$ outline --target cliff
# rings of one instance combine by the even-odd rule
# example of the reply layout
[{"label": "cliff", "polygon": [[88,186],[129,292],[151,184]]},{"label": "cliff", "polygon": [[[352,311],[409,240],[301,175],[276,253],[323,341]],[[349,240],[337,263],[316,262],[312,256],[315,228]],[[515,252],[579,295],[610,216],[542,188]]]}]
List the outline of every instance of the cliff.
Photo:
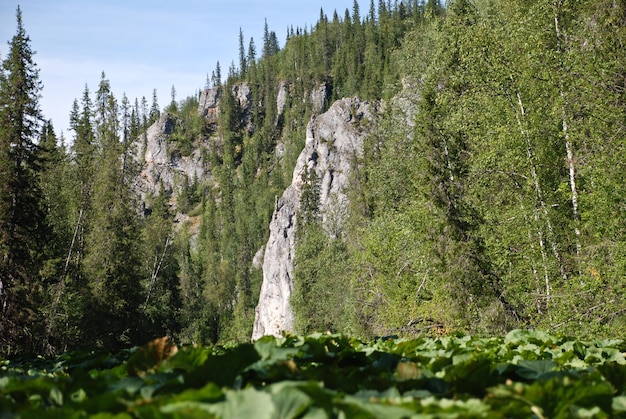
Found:
[{"label": "cliff", "polygon": [[294,284],[293,267],[295,252],[295,241],[296,219],[302,193],[303,177],[306,166],[309,172],[314,171],[320,181],[320,207],[322,223],[329,234],[340,238],[348,199],[347,194],[351,174],[362,153],[363,141],[376,114],[374,105],[355,98],[338,100],[324,113],[312,118],[307,127],[306,145],[298,158],[291,184],[277,201],[269,228],[270,234],[265,249],[263,260],[263,280],[259,300],[257,307],[252,338],[257,339],[264,335],[280,336],[282,331],[293,331],[293,314],[290,304],[290,299]]},{"label": "cliff", "polygon": [[183,156],[175,152],[169,139],[180,120],[174,115],[166,112],[162,114],[158,120],[148,128],[146,134],[138,139],[137,155],[136,159],[141,165],[141,171],[136,180],[136,189],[144,209],[148,205],[149,197],[158,195],[162,183],[166,194],[171,195],[176,192],[182,183],[182,178],[193,179],[207,179],[211,177],[210,170],[203,163],[203,151],[209,147],[208,141],[195,144],[190,155]]},{"label": "cliff", "polygon": [[[300,204],[305,168],[310,174],[314,171],[319,182],[320,219],[328,234],[334,237],[341,237],[348,199],[347,192],[352,172],[362,154],[363,140],[371,127],[376,114],[376,106],[355,98],[342,99],[336,102],[324,113],[320,114],[324,109],[328,94],[328,85],[321,83],[307,94],[307,100],[311,104],[313,116],[307,126],[305,147],[298,157],[292,177],[292,183],[276,201],[274,212],[269,227],[269,239],[251,263],[262,268],[263,280],[255,315],[253,334],[254,339],[267,334],[276,335],[293,329],[293,315],[290,304],[290,299],[293,288],[293,264],[296,245],[295,241],[296,219]],[[158,194],[162,183],[164,192],[172,196],[172,206],[176,209],[176,198],[185,177],[189,180],[196,179],[204,183],[214,181],[210,165],[203,158],[220,140],[214,135],[194,141],[190,154],[184,155],[176,151],[176,144],[172,141],[173,135],[181,128],[182,120],[174,114],[164,113],[138,141],[137,157],[142,167],[136,183],[144,210],[149,209],[150,197]],[[214,88],[202,91],[199,96],[198,115],[205,119],[210,126],[218,123],[221,89]],[[233,86],[232,93],[242,109],[243,124],[250,133],[254,130],[250,115],[252,104],[250,88],[243,82]],[[279,87],[276,99],[277,122],[285,113],[292,86],[283,82]],[[276,153],[280,153],[281,139],[278,137]]]},{"label": "cliff", "polygon": [[[146,133],[137,139],[136,161],[140,162],[141,168],[140,173],[136,180],[136,189],[144,210],[149,204],[149,197],[158,195],[162,183],[166,194],[173,196],[179,191],[185,177],[190,181],[195,179],[205,182],[212,181],[211,167],[207,163],[204,158],[215,143],[210,136],[205,137],[193,144],[190,155],[182,155],[170,138],[177,129],[182,129],[182,120],[172,113],[164,112],[160,118],[147,129]],[[199,95],[198,106],[198,115],[204,118],[209,125],[213,125],[213,130],[218,122],[221,88],[215,87],[202,90]],[[242,110],[243,122],[250,128],[251,91],[247,83],[237,83],[232,88],[232,92]]]}]

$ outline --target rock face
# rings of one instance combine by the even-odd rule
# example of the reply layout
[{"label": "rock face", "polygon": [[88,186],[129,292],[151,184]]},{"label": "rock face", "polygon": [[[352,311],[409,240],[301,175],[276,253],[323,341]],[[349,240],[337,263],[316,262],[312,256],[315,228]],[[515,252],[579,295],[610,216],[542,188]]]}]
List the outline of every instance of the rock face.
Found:
[{"label": "rock face", "polygon": [[310,100],[313,107],[314,112],[318,113],[322,112],[326,104],[327,99],[329,94],[329,88],[328,84],[324,83],[320,83],[316,88],[311,91],[310,96]]},{"label": "rock face", "polygon": [[201,91],[199,100],[198,113],[209,121],[214,123],[217,122],[219,114],[219,108],[220,88],[214,87],[209,89],[205,89]]},{"label": "rock face", "polygon": [[[307,127],[306,144],[296,163],[291,184],[276,203],[267,244],[254,256],[254,265],[263,268],[263,281],[255,318],[253,338],[256,339],[264,335],[279,335],[284,331],[293,331],[294,319],[290,304],[293,287],[293,265],[295,253],[296,216],[299,209],[305,170],[309,173],[315,172],[319,180],[321,220],[329,236],[341,237],[343,222],[348,201],[347,190],[351,173],[362,152],[363,140],[376,113],[375,105],[354,98],[338,100],[324,113],[313,117]],[[184,156],[174,150],[170,137],[182,122],[177,116],[165,112],[137,141],[136,159],[141,165],[141,171],[136,180],[136,189],[145,209],[150,195],[157,196],[162,183],[166,193],[175,195],[181,187],[183,179],[206,181],[212,177],[210,168],[203,160],[203,156],[215,142],[215,138],[194,142],[191,155]],[[214,88],[200,92],[198,113],[210,123],[218,123],[219,117],[220,89]],[[245,82],[233,86],[232,93],[240,105],[244,124],[250,132],[254,129],[250,121],[252,98],[250,87]],[[328,95],[328,86],[323,83],[309,93],[314,113],[323,111]],[[289,98],[289,85],[283,82],[278,88],[276,104],[279,117],[285,112]],[[276,152],[280,154],[280,140]]]},{"label": "rock face", "polygon": [[290,303],[293,286],[293,265],[295,253],[295,235],[297,211],[300,205],[305,167],[310,172],[314,170],[320,182],[320,208],[323,225],[328,233],[336,237],[340,237],[348,199],[347,192],[350,175],[358,158],[362,155],[363,140],[367,134],[369,123],[375,116],[375,105],[353,98],[339,100],[332,105],[326,113],[312,118],[307,127],[306,146],[299,156],[293,175],[292,183],[277,202],[270,226],[270,233],[263,259],[263,279],[259,301],[257,308],[252,339],[257,339],[265,335],[280,336],[283,331],[293,331],[294,318]]},{"label": "rock face", "polygon": [[252,96],[252,92],[250,87],[247,83],[241,82],[243,83],[238,83],[233,86],[232,90],[233,96],[237,99],[242,110],[246,112],[251,108],[252,102],[251,103]]},{"label": "rock face", "polygon": [[278,88],[277,99],[277,112],[278,118],[282,117],[286,109],[287,100],[289,94],[288,85],[285,81],[281,81]]},{"label": "rock face", "polygon": [[[210,170],[203,162],[202,157],[210,146],[209,141],[194,144],[192,154],[186,157],[173,152],[168,139],[174,132],[179,121],[175,115],[164,113],[153,125],[149,127],[145,135],[137,139],[136,159],[142,166],[141,172],[136,182],[136,187],[141,201],[146,205],[146,200],[149,195],[157,195],[162,182],[166,193],[173,194],[180,186],[185,176],[190,180],[196,178],[204,181],[211,176]],[[219,111],[222,87],[201,90],[199,97],[198,114],[203,117],[211,124],[217,124],[219,117]],[[250,134],[254,129],[251,122],[252,100],[252,92],[249,84],[241,82],[232,86],[232,94],[239,105],[242,113],[242,122]],[[310,99],[314,104],[315,112],[321,112],[327,97],[328,86],[322,83],[310,93]],[[289,85],[282,81],[278,87],[277,108],[279,119],[284,114],[289,94]],[[277,153],[284,146],[279,142]]]},{"label": "rock face", "polygon": [[165,192],[169,194],[174,193],[177,187],[182,184],[181,180],[186,176],[191,182],[194,178],[205,179],[211,175],[203,163],[202,154],[209,146],[208,142],[196,145],[190,156],[182,156],[172,152],[168,137],[175,131],[178,121],[177,117],[166,112],[152,125],[148,129],[145,136],[141,136],[137,141],[138,145],[136,159],[142,166],[141,171],[136,181],[136,185],[141,201],[145,203],[148,195],[158,195],[161,183],[163,184]]},{"label": "rock face", "polygon": [[[327,105],[327,102],[330,94],[331,86],[325,82],[320,82],[310,91],[307,98],[303,98],[303,104],[308,100],[314,115],[322,113]],[[282,121],[287,107],[288,100],[292,98],[291,94],[294,86],[284,81],[281,81],[278,86],[277,99],[276,98],[277,112],[277,123]]]},{"label": "rock face", "polygon": [[[205,118],[210,123],[217,123],[219,115],[219,108],[222,91],[222,87],[212,87],[214,88],[204,89],[200,92],[199,100],[198,113]],[[238,102],[243,114],[245,124],[249,124],[250,112],[252,105],[252,92],[250,87],[247,83],[241,82],[232,86],[232,93],[234,97]]]}]

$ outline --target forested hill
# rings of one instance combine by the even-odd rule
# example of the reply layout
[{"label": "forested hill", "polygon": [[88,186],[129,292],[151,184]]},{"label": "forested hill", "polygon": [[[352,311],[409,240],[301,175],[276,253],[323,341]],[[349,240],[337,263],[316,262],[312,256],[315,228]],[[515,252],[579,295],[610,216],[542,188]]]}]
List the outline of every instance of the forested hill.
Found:
[{"label": "forested hill", "polygon": [[[239,64],[232,64],[224,78],[219,62],[203,91],[161,109],[156,102],[114,98],[105,73],[93,94],[88,87],[71,110],[72,146],[58,142],[49,121],[42,124],[37,102],[41,88],[27,35],[18,10],[18,30],[2,63],[0,86],[0,353],[49,353],[78,348],[121,348],[166,335],[179,342],[221,342],[250,340],[263,275],[255,256],[268,240],[268,227],[278,199],[291,182],[296,161],[305,144],[307,123],[342,97],[356,97],[376,103],[379,114],[369,121],[361,155],[353,164],[344,223],[339,235],[319,214],[319,179],[308,176],[298,217],[291,303],[297,332],[328,330],[361,336],[463,332],[493,334],[522,326],[587,336],[620,334],[626,330],[626,186],[624,182],[626,149],[626,2],[619,0],[561,0],[554,2],[519,0],[452,0],[444,8],[436,1],[370,2],[367,12],[355,1],[352,10],[328,15],[322,9],[315,27],[288,29],[284,47],[267,27],[261,44],[240,37]],[[200,163],[202,176],[175,175],[168,184],[157,180],[150,194],[138,195],[137,182],[144,166],[148,134],[158,129],[172,163],[191,157]]]}]

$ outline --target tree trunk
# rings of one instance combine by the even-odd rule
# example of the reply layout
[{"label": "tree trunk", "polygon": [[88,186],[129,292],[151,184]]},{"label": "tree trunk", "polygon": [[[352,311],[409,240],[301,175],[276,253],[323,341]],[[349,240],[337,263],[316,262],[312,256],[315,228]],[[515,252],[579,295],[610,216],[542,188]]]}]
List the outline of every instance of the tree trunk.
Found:
[{"label": "tree trunk", "polygon": [[[533,154],[530,136],[526,128],[524,128],[523,120],[526,116],[525,108],[519,91],[515,92],[516,99],[515,102],[506,88],[505,89],[509,102],[513,110],[519,130],[526,143],[526,152],[528,161],[530,168],[532,182],[535,193],[537,210],[539,210],[544,217],[547,233],[547,238],[550,242],[551,248],[561,276],[565,281],[568,278],[562,261],[562,257],[556,240],[556,236],[548,212],[547,207],[537,171],[536,166],[535,158]],[[550,288],[546,278],[546,290]],[[511,74],[510,79],[513,84],[514,80]]]},{"label": "tree trunk", "polygon": [[565,73],[564,65],[562,57],[564,53],[563,48],[563,35],[560,28],[558,10],[556,10],[554,16],[554,24],[559,60],[559,93],[561,101],[560,109],[561,113],[561,122],[563,137],[564,137],[569,176],[569,183],[571,192],[572,212],[574,223],[575,242],[577,259],[580,259],[581,251],[581,247],[580,238],[581,234],[580,229],[580,218],[578,206],[578,192],[576,184],[576,170],[574,156],[574,151],[570,136],[569,127],[566,109],[567,109],[564,88],[564,82],[563,78]]}]

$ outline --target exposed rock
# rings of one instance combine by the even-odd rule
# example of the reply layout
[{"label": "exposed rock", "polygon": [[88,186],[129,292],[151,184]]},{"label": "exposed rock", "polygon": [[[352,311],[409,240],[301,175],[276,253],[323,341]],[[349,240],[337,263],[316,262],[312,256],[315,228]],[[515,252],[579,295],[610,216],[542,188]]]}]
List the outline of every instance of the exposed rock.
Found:
[{"label": "exposed rock", "polygon": [[233,85],[232,89],[232,93],[234,97],[237,101],[239,105],[241,112],[242,123],[250,135],[254,129],[252,122],[252,92],[250,86],[244,82]]},{"label": "exposed rock", "polygon": [[328,93],[329,87],[327,83],[323,82],[310,92],[310,100],[314,113],[321,113],[325,108],[328,97]]},{"label": "exposed rock", "polygon": [[[182,181],[185,176],[191,181],[194,179],[205,180],[211,177],[210,169],[203,163],[203,155],[210,146],[209,141],[194,143],[191,156],[183,156],[174,151],[168,137],[173,133],[179,121],[177,116],[165,112],[153,125],[149,127],[145,135],[137,139],[137,150],[136,159],[143,167],[137,180],[136,185],[142,204],[146,206],[146,200],[149,195],[157,195],[162,181],[166,193],[173,194],[182,185]],[[221,87],[215,87],[201,91],[199,100],[198,113],[212,123],[217,123],[219,115],[219,109],[221,93]],[[237,83],[232,88],[232,92],[241,107],[245,124],[250,125],[250,118],[252,103],[252,93],[248,83]]]},{"label": "exposed rock", "polygon": [[[218,121],[220,100],[222,87],[214,87],[209,89],[203,89],[200,93],[198,112],[201,116],[203,116],[210,122],[215,123]],[[250,87],[245,81],[232,86],[232,94],[238,102],[243,114],[246,124],[249,124],[249,117],[252,104],[252,92]]]},{"label": "exposed rock", "polygon": [[261,246],[261,247],[257,252],[253,258],[252,263],[253,267],[257,269],[262,269],[263,261],[265,250],[265,246]]},{"label": "exposed rock", "polygon": [[[324,111],[328,100],[330,86],[325,82],[321,82],[313,89],[308,93],[308,98],[313,114],[319,114]],[[277,123],[283,120],[287,105],[287,103],[291,93],[290,91],[294,86],[284,81],[280,81],[278,88],[277,99]],[[303,103],[306,102],[307,98],[303,98]]]},{"label": "exposed rock", "polygon": [[285,81],[281,81],[278,88],[277,99],[277,118],[282,118],[286,109],[287,99],[289,94],[288,87],[287,83]]},{"label": "exposed rock", "polygon": [[415,124],[415,116],[418,110],[416,104],[420,103],[421,99],[420,90],[420,83],[417,79],[409,77],[402,78],[402,90],[395,96],[391,99],[390,104],[392,108],[392,114],[397,119],[399,124],[408,128],[407,138],[413,138],[411,133]]},{"label": "exposed rock", "polygon": [[252,95],[251,89],[247,83],[242,82],[235,84],[232,88],[232,92],[234,96],[237,100],[242,110],[245,112],[250,110],[252,103],[251,99]]},{"label": "exposed rock", "polygon": [[207,179],[211,173],[203,166],[202,152],[210,147],[208,143],[195,144],[191,155],[185,156],[172,152],[168,137],[173,133],[178,122],[178,118],[174,115],[166,112],[148,129],[145,136],[140,136],[137,140],[138,145],[136,159],[141,165],[141,171],[136,181],[136,187],[142,202],[146,205],[146,200],[149,195],[158,195],[161,182],[167,194],[173,194],[182,183],[182,179],[186,176],[190,181],[194,179]]},{"label": "exposed rock", "polygon": [[263,279],[259,301],[257,308],[252,338],[257,339],[265,335],[280,336],[283,331],[293,331],[293,313],[289,303],[293,288],[293,265],[295,253],[295,240],[296,218],[302,192],[304,169],[314,170],[320,182],[320,208],[323,224],[330,235],[340,236],[348,199],[346,194],[350,175],[358,158],[362,155],[363,140],[367,133],[368,126],[375,113],[375,105],[354,98],[339,100],[332,105],[327,112],[311,119],[307,127],[307,135],[305,148],[299,156],[293,175],[292,183],[276,203],[275,209],[270,225],[270,234],[265,250],[263,261]]},{"label": "exposed rock", "polygon": [[209,121],[214,123],[217,122],[219,114],[219,109],[220,87],[214,87],[209,89],[205,89],[201,91],[200,96],[198,109],[198,113]]}]

